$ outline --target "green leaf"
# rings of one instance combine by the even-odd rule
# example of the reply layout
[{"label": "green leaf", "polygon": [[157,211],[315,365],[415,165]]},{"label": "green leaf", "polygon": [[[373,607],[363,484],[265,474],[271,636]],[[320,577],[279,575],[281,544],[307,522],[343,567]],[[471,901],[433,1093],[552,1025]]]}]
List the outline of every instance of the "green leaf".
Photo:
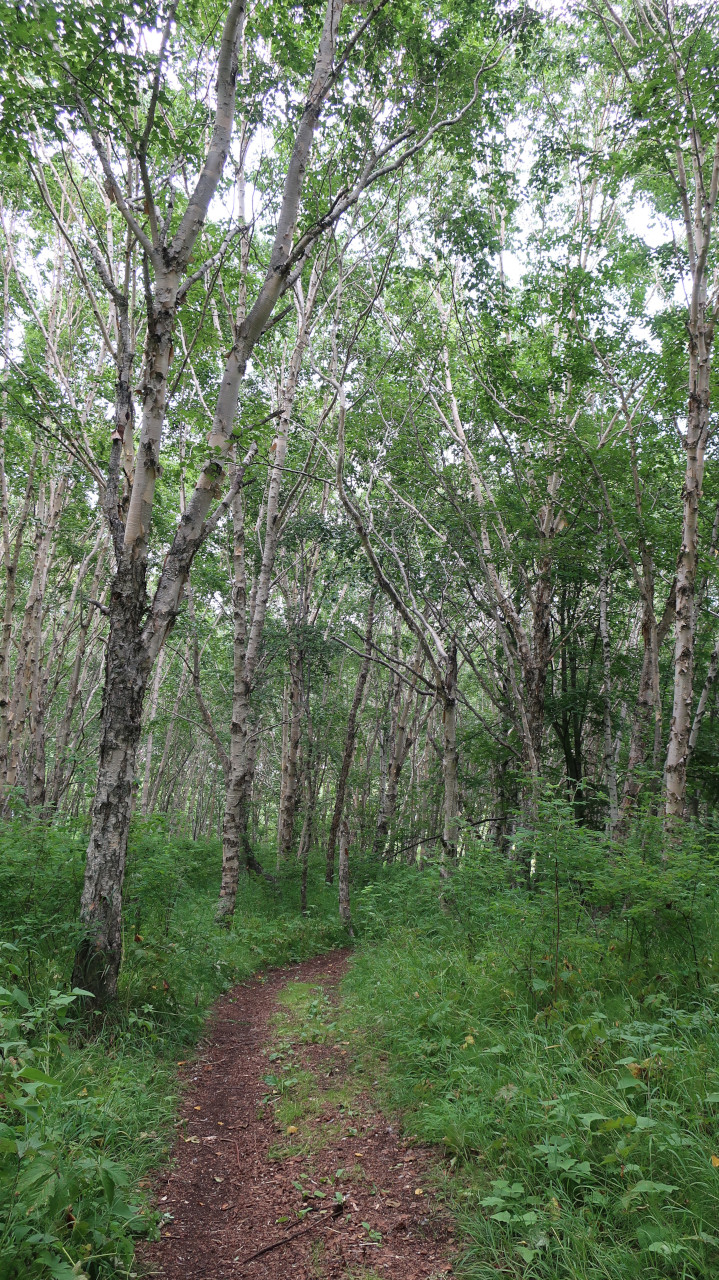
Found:
[{"label": "green leaf", "polygon": [[55,1087],[60,1087],[60,1081],[50,1077],[43,1072],[36,1068],[24,1066],[19,1073],[20,1078],[30,1081],[40,1083]]},{"label": "green leaf", "polygon": [[629,1073],[623,1073],[619,1078],[617,1082],[617,1087],[623,1091],[637,1090],[646,1088],[644,1082],[636,1078]]},{"label": "green leaf", "polygon": [[624,1207],[628,1207],[635,1200],[642,1196],[669,1195],[678,1190],[675,1185],[645,1180],[641,1180],[632,1187],[622,1196],[621,1201]]},{"label": "green leaf", "polygon": [[602,1122],[607,1120],[606,1116],[600,1113],[592,1112],[587,1113],[580,1113],[577,1118],[582,1121],[586,1128],[590,1130],[592,1125],[595,1121]]},{"label": "green leaf", "polygon": [[525,1246],[517,1245],[515,1248],[515,1252],[522,1258],[525,1263],[530,1264],[538,1255],[538,1251],[534,1249]]},{"label": "green leaf", "polygon": [[108,1204],[112,1205],[114,1200],[116,1187],[115,1182],[109,1171],[106,1168],[100,1167],[100,1179]]},{"label": "green leaf", "polygon": [[600,1124],[599,1128],[601,1132],[612,1132],[621,1129],[632,1129],[636,1127],[636,1117],[631,1114],[611,1118]]}]

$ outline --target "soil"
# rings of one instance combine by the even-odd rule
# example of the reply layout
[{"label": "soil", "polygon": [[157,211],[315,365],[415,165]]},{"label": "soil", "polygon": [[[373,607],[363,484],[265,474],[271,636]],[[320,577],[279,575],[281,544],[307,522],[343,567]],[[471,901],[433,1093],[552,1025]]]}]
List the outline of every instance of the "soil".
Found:
[{"label": "soil", "polygon": [[[330,1104],[310,1121],[317,1129],[312,1149],[289,1155],[267,1094],[268,1049],[273,1037],[272,1021],[280,991],[293,981],[318,984],[331,996],[347,965],[347,955],[335,952],[294,966],[268,972],[235,989],[218,1002],[195,1060],[179,1067],[186,1083],[178,1139],[171,1163],[155,1184],[156,1206],[165,1217],[159,1240],[139,1247],[136,1270],[168,1280],[355,1280],[389,1276],[394,1280],[437,1280],[451,1272],[452,1224],[432,1185],[432,1152],[402,1139],[397,1122],[378,1111],[365,1091],[352,1101],[351,1127],[341,1107]],[[347,1048],[326,1044],[299,1044],[295,1062],[316,1072],[318,1098],[352,1072]],[[343,1203],[332,1204],[338,1187]]]}]

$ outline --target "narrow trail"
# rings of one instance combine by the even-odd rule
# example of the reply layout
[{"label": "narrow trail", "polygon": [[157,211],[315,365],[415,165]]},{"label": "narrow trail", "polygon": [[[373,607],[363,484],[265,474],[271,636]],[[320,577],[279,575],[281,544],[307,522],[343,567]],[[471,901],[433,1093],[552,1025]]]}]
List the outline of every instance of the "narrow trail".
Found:
[{"label": "narrow trail", "polygon": [[402,1140],[395,1125],[376,1109],[363,1084],[354,1082],[347,1043],[297,1043],[289,1049],[292,1072],[310,1080],[309,1114],[297,1122],[300,1128],[280,1125],[275,1106],[266,1101],[274,1065],[268,1054],[278,1038],[274,1020],[284,989],[291,998],[293,984],[306,983],[331,997],[347,965],[347,955],[335,952],[291,967],[270,971],[233,990],[217,1003],[196,1058],[182,1067],[186,1084],[178,1140],[169,1165],[156,1184],[157,1206],[166,1217],[159,1241],[139,1248],[137,1272],[172,1280],[357,1280],[388,1276],[401,1280],[438,1280],[451,1272],[452,1224],[430,1189],[431,1152]]}]

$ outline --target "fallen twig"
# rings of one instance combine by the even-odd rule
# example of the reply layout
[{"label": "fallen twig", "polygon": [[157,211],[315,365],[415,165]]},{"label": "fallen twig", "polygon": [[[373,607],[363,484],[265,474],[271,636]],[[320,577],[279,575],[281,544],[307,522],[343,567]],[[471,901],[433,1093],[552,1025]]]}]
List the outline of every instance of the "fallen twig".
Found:
[{"label": "fallen twig", "polygon": [[[243,1266],[285,1244],[309,1232],[315,1226],[315,1222],[312,1222],[305,1227],[271,1244],[264,1247],[253,1254],[241,1260],[238,1265]],[[322,1223],[323,1226],[330,1225]]]}]

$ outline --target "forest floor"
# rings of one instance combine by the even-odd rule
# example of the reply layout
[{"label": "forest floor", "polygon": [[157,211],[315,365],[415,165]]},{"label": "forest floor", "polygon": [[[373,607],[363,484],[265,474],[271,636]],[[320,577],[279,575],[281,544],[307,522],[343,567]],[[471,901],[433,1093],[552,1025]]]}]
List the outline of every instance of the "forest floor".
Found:
[{"label": "forest floor", "polygon": [[337,951],[287,968],[271,970],[234,989],[216,1004],[194,1060],[179,1064],[185,1091],[172,1160],[152,1186],[162,1219],[159,1240],[139,1247],[135,1270],[167,1280],[361,1280],[438,1280],[452,1271],[452,1222],[434,1187],[432,1150],[402,1138],[397,1121],[379,1111],[372,1092],[378,1067],[349,1041],[339,1041],[333,1014],[348,955]]}]

